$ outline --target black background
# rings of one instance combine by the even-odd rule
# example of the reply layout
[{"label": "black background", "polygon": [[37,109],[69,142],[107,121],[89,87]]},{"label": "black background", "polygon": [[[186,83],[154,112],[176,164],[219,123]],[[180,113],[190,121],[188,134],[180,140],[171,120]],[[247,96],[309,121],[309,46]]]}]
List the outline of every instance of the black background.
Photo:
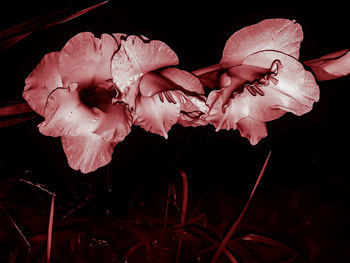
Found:
[{"label": "black background", "polygon": [[[31,121],[0,129],[0,179],[18,177],[45,184],[51,190],[61,194],[62,200],[66,198],[65,191],[80,181],[93,182],[97,192],[104,192],[107,168],[110,173],[110,183],[114,194],[110,196],[101,195],[101,202],[107,203],[115,216],[125,217],[125,208],[135,188],[141,187],[150,193],[159,191],[164,181],[179,180],[179,168],[187,173],[190,186],[190,199],[208,199],[207,208],[209,214],[224,197],[236,202],[234,207],[226,205],[224,210],[234,218],[248,196],[268,153],[272,152],[269,164],[246,217],[246,223],[242,222],[241,232],[257,232],[279,239],[298,250],[312,262],[345,262],[350,260],[347,249],[350,245],[349,208],[348,196],[350,188],[348,142],[349,131],[347,127],[350,81],[349,76],[341,79],[320,82],[321,97],[311,112],[300,117],[288,114],[268,124],[268,137],[263,139],[257,146],[251,146],[246,138],[241,138],[238,131],[215,131],[213,126],[186,128],[176,125],[170,130],[168,140],[135,127],[125,140],[116,146],[111,164],[88,175],[83,175],[71,169],[68,165],[59,139],[42,136],[36,127],[42,120],[41,116]],[[348,32],[349,25],[348,7],[335,1],[311,3],[306,1],[253,2],[249,1],[156,2],[111,1],[103,6],[71,21],[35,32],[0,55],[1,103],[21,99],[25,79],[46,53],[60,50],[70,38],[80,32],[91,31],[98,37],[103,33],[143,34],[149,38],[162,40],[176,52],[180,61],[179,68],[190,71],[219,62],[226,40],[237,30],[267,18],[283,18],[294,19],[302,25],[304,33],[300,54],[301,62],[350,47]],[[31,18],[67,7],[85,7],[95,2],[29,1],[21,3],[13,1],[1,7],[1,30]]]}]

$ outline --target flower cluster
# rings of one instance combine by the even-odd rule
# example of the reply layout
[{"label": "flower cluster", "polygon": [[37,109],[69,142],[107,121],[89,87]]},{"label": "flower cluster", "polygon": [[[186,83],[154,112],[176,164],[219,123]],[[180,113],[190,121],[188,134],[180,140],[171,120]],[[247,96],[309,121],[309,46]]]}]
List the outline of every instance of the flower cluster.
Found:
[{"label": "flower cluster", "polygon": [[[88,32],[80,33],[69,40],[60,52],[53,52],[45,55],[39,64],[27,78],[23,96],[34,110],[46,119],[39,125],[39,131],[46,136],[61,137],[62,145],[70,166],[84,173],[91,172],[110,162],[114,147],[130,133],[132,125],[137,125],[148,131],[168,138],[168,132],[174,124],[189,126],[214,125],[217,129],[238,129],[243,137],[247,137],[253,145],[267,135],[266,122],[280,117],[286,112],[302,115],[312,109],[313,102],[319,101],[319,89],[312,74],[304,69],[298,60],[300,44],[303,38],[301,26],[293,21],[285,19],[267,19],[255,25],[249,26],[233,34],[227,42],[220,63],[191,73],[174,67],[179,63],[178,57],[171,48],[161,41],[149,39],[143,36],[119,34],[103,34],[100,39]],[[217,87],[205,98],[203,87]]]}]

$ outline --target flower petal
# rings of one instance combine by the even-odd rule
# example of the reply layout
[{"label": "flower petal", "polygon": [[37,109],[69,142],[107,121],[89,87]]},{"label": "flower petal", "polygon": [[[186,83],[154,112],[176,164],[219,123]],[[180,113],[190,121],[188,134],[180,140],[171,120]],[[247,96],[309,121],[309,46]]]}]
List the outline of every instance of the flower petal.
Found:
[{"label": "flower petal", "polygon": [[321,81],[325,80],[329,80],[339,78],[350,74],[350,49],[338,51],[327,55],[321,57],[321,58],[304,62],[305,65],[310,67],[314,73],[317,79]]},{"label": "flower petal", "polygon": [[53,92],[48,99],[48,102],[46,106],[44,115],[45,117],[45,121],[39,124],[39,129],[41,133],[47,136],[51,136],[56,137],[71,134],[76,134],[96,130],[96,121],[99,117],[99,115],[91,109],[81,103],[78,92],[69,88],[60,88]]},{"label": "flower petal", "polygon": [[267,136],[267,131],[265,122],[259,121],[254,120],[248,117],[242,119],[238,122],[237,127],[240,132],[241,136],[244,137],[248,138],[248,139],[252,145],[256,145],[261,139]]},{"label": "flower petal", "polygon": [[203,86],[199,79],[196,76],[189,72],[175,68],[168,67],[168,68],[161,70],[160,73],[162,75],[169,79],[187,91],[200,95],[204,95],[204,91]]},{"label": "flower petal", "polygon": [[[240,121],[246,119],[239,128],[244,136],[250,136],[251,142],[255,142],[264,134],[263,129],[257,134],[250,132],[246,132],[246,126],[256,127],[257,123],[253,125],[251,120],[262,122],[270,121],[280,117],[286,112],[291,112],[297,115],[303,114],[311,110],[314,102],[318,101],[319,97],[319,89],[312,74],[304,70],[303,66],[295,59],[282,53],[273,51],[262,51],[247,57],[243,62],[245,65],[234,67],[226,72],[231,76],[231,82],[229,86],[210,93],[207,100],[210,110],[207,116],[207,121],[215,126],[217,131],[221,129],[234,129],[238,128]],[[258,72],[267,71],[275,60],[279,60],[283,67],[274,77],[276,81],[270,80],[267,86],[262,85],[259,87],[264,94],[254,96],[246,89],[238,93],[234,93],[247,82],[252,82],[252,77]],[[223,110],[225,104],[229,105]],[[247,118],[249,116],[249,124]]]},{"label": "flower petal", "polygon": [[228,99],[227,104],[228,102],[229,107],[224,111],[221,109],[226,102],[225,97],[229,97],[230,93],[228,88],[225,89],[211,92],[209,95],[207,103],[210,108],[206,118],[208,122],[212,124],[216,127],[216,131],[223,129],[229,130],[230,129],[236,129],[238,121],[248,116],[249,112],[250,101],[248,96],[243,97],[241,94],[236,95],[234,99],[234,103],[232,103],[233,99]]},{"label": "flower petal", "polygon": [[192,126],[199,126],[208,125],[204,117],[209,108],[206,104],[206,99],[204,95],[204,91],[203,86],[199,79],[194,75],[188,72],[179,69],[173,68],[167,68],[160,71],[160,75],[161,74],[169,79],[181,88],[179,94],[186,100],[178,100],[183,103],[180,106],[180,114],[179,118],[178,123],[185,127]]},{"label": "flower petal", "polygon": [[63,48],[59,60],[59,70],[64,86],[65,87],[74,82],[79,83],[82,88],[94,86],[111,78],[111,74],[110,67],[113,54],[118,49],[118,45],[115,39],[110,35],[106,34],[102,34],[101,39],[95,38],[93,34],[89,32],[84,32],[78,34],[70,39]]},{"label": "flower petal", "polygon": [[[180,113],[180,103],[171,103],[165,99],[166,100],[161,101],[160,96],[162,96],[157,94],[151,97],[139,96],[136,102],[136,113],[135,117],[134,124],[140,126],[147,131],[158,134],[165,137],[167,140],[168,136],[167,133],[173,125],[177,123]],[[177,91],[172,91],[171,90],[172,94],[176,94]]]},{"label": "flower petal", "polygon": [[223,57],[220,63],[229,63],[231,66],[240,64],[243,59],[253,53],[265,50],[272,50],[279,51],[292,56],[297,59],[299,58],[299,54],[300,44],[303,39],[303,34],[301,26],[293,21],[286,19],[267,19],[256,24],[243,28],[232,35],[226,43],[223,53]]},{"label": "flower petal", "polygon": [[53,90],[59,87],[63,86],[58,70],[58,64],[60,53],[58,52],[53,52],[45,55],[30,75],[26,78],[25,83],[26,85],[24,89],[23,96],[28,103],[32,109],[42,116],[44,115],[44,110],[48,97]]},{"label": "flower petal", "polygon": [[181,113],[178,122],[179,123],[184,126],[193,126],[204,125],[208,124],[204,120],[200,119],[200,116],[207,112],[208,108],[205,102],[205,97],[199,94],[204,93],[202,85],[198,78],[187,72],[173,68],[167,68],[158,72],[151,72],[146,74],[141,78],[140,85],[140,93],[146,97],[156,96],[157,93],[162,97],[164,92],[165,101],[172,103],[179,103]]},{"label": "flower petal", "polygon": [[127,37],[126,39],[121,38],[121,44],[119,50],[114,55],[112,61],[111,69],[113,81],[117,86],[123,97],[123,101],[130,105],[131,108],[134,108],[136,96],[138,95],[138,82],[140,77],[146,73],[160,68],[178,64],[178,59],[176,54],[163,42],[156,40],[151,41],[142,36],[136,36],[132,35]]},{"label": "flower petal", "polygon": [[243,64],[256,66],[264,68],[269,68],[273,62],[273,61],[278,60],[282,63],[283,68],[275,78],[279,81],[276,86],[271,80],[270,84],[266,87],[263,86],[264,96],[258,96],[254,97],[250,96],[253,100],[250,109],[249,117],[259,120],[269,121],[276,118],[272,112],[276,110],[281,110],[291,112],[299,116],[308,112],[312,109],[313,103],[319,101],[319,88],[312,74],[304,69],[301,63],[295,59],[285,54],[273,51],[262,51],[247,57],[243,62]]},{"label": "flower petal", "polygon": [[68,160],[70,167],[76,170],[81,170],[82,173],[88,173],[94,171],[99,168],[109,163],[111,160],[115,144],[108,142],[104,140],[99,136],[95,134],[91,133],[80,133],[82,134],[70,135],[62,136],[61,139],[63,148]]},{"label": "flower petal", "polygon": [[132,118],[129,111],[124,103],[118,103],[114,104],[110,104],[101,111],[99,109],[99,118],[97,121],[97,129],[92,133],[99,135],[105,140],[111,142],[119,142],[123,140],[130,133],[132,124]]}]

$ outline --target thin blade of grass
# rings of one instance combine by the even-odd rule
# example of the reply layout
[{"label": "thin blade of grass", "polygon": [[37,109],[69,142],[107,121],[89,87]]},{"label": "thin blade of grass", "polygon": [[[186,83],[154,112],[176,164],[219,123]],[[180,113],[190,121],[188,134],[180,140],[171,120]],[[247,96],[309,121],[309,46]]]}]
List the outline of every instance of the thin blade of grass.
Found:
[{"label": "thin blade of grass", "polygon": [[167,198],[164,217],[163,233],[163,237],[165,237],[166,233],[166,229],[168,216],[169,205],[170,201],[171,185],[169,185],[167,196]]},{"label": "thin blade of grass", "polygon": [[142,241],[138,241],[137,243],[130,248],[124,256],[124,259],[126,259],[132,254],[140,247],[144,244],[143,243]]},{"label": "thin blade of grass", "polygon": [[6,208],[3,206],[1,202],[0,203],[0,209],[2,209],[10,220],[13,225],[16,229],[22,238],[25,242],[27,246],[29,251],[30,251],[30,247],[31,248],[29,243],[27,239],[14,220],[8,212]]},{"label": "thin blade of grass", "polygon": [[30,107],[27,102],[21,102],[19,103],[12,103],[9,105],[7,105],[0,107],[0,117],[13,115],[20,114],[24,113],[33,112],[33,111]]},{"label": "thin blade of grass", "polygon": [[46,262],[49,263],[50,263],[51,250],[52,240],[53,221],[54,215],[54,199],[55,195],[53,192],[52,197],[52,199],[50,211],[49,222],[48,228],[47,243],[47,253]]},{"label": "thin blade of grass", "polygon": [[298,262],[306,262],[306,261],[301,254],[299,254],[296,250],[281,242],[265,236],[254,234],[247,234],[236,239],[238,240],[251,241],[261,243],[275,248],[279,251],[287,251],[294,256],[294,260]]},{"label": "thin blade of grass", "polygon": [[177,197],[175,187],[173,183],[172,185],[172,191],[174,203],[175,206],[177,206]]},{"label": "thin blade of grass", "polygon": [[[186,173],[182,171],[180,171],[180,174],[182,178],[182,190],[183,188],[182,195],[182,201],[181,220],[181,224],[184,225],[186,220],[186,216],[188,200],[188,182]],[[178,263],[179,262],[182,245],[183,239],[181,234],[179,237],[179,242],[177,250],[176,261],[176,263]]]},{"label": "thin blade of grass", "polygon": [[220,244],[213,256],[210,262],[211,263],[215,263],[221,254],[226,245],[236,230],[244,215],[246,211],[249,206],[256,189],[260,182],[266,167],[271,154],[271,150],[266,159],[262,169],[260,173],[252,191],[249,198],[244,207],[242,211],[237,219],[227,233]]},{"label": "thin blade of grass", "polygon": [[26,116],[28,117],[23,117],[17,118],[6,120],[0,121],[0,128],[7,127],[17,124],[33,119],[37,117],[38,116]]},{"label": "thin blade of grass", "polygon": [[[213,245],[199,252],[198,255],[199,256],[203,254],[211,251],[218,247],[219,243],[216,239],[211,236],[206,230],[196,227],[192,226],[186,228],[186,233],[188,233],[194,236],[197,236],[209,243],[213,244]],[[225,247],[223,250],[223,252],[232,263],[238,263],[238,261],[230,251]]]},{"label": "thin blade of grass", "polygon": [[183,188],[182,195],[183,193],[182,205],[181,222],[181,224],[185,224],[187,208],[188,200],[188,182],[186,173],[182,171],[180,171],[180,172],[182,179],[182,184]]},{"label": "thin blade of grass", "polygon": [[173,225],[172,228],[181,228],[185,227],[189,225],[196,224],[198,222],[199,225],[199,221],[202,220],[203,228],[206,228],[207,222],[207,215],[204,213],[202,213],[188,220],[185,224],[181,224]]},{"label": "thin blade of grass", "polygon": [[71,14],[72,11],[71,8],[53,12],[36,18],[34,18],[0,32],[0,53],[4,51],[21,40],[35,31],[41,29],[47,28],[61,23],[66,22],[80,16],[102,5],[106,4],[110,0],[108,0],[92,6]]},{"label": "thin blade of grass", "polygon": [[23,179],[18,179],[18,181],[28,184],[41,190],[51,195],[53,195],[53,193],[45,188],[44,186],[43,188],[43,185],[31,182],[31,181]]}]

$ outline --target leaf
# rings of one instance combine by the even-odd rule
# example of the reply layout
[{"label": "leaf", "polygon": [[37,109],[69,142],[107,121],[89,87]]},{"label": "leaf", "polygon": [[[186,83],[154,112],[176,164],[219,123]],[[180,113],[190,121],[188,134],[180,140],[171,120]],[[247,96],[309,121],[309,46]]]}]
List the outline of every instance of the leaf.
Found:
[{"label": "leaf", "polygon": [[268,162],[271,154],[271,150],[267,157],[263,166],[256,182],[248,200],[245,205],[242,211],[237,219],[231,227],[223,239],[218,248],[214,254],[210,262],[213,263],[217,262],[217,260],[223,251],[229,241],[233,235],[242,219],[245,213],[248,208],[256,190],[256,189],[260,182],[263,175]]},{"label": "leaf", "polygon": [[25,236],[21,230],[18,226],[15,221],[8,212],[6,208],[1,204],[3,203],[0,203],[0,209],[3,210],[11,222],[12,224],[16,229],[26,244],[28,248],[29,250],[30,248],[30,244]]},{"label": "leaf", "polygon": [[38,116],[29,116],[27,117],[23,117],[17,118],[6,120],[0,121],[0,128],[11,126],[16,124],[24,122],[28,120],[30,120],[37,117]]},{"label": "leaf", "polygon": [[49,263],[50,261],[51,252],[52,236],[53,225],[54,211],[54,200],[55,194],[52,194],[52,199],[50,211],[49,222],[48,226],[47,243],[47,253],[46,255],[47,261],[45,262]]},{"label": "leaf", "polygon": [[[260,235],[254,234],[247,234],[242,236],[235,239],[235,240],[240,241],[245,241],[251,243],[256,243],[265,245],[271,247],[275,251],[279,253],[279,254],[283,254],[283,258],[286,260],[282,262],[296,262],[305,263],[306,261],[297,251],[290,247],[278,241],[268,237]],[[286,259],[287,254],[288,258]],[[279,261],[277,262],[281,262],[283,261]]]},{"label": "leaf", "polygon": [[335,52],[334,52],[321,57],[317,59],[311,60],[304,62],[305,65],[310,67],[314,73],[317,80],[321,81],[334,79],[338,78],[343,77],[350,74],[350,49],[347,49]]},{"label": "leaf", "polygon": [[29,103],[23,102],[9,102],[4,105],[0,107],[0,117],[6,117],[5,119],[1,120],[0,121],[0,128],[5,127],[11,126],[37,117],[37,115],[30,115],[29,117],[27,113],[33,113],[33,111],[28,104]]},{"label": "leaf", "polygon": [[25,113],[32,112],[34,111],[30,108],[30,107],[27,102],[21,102],[17,103],[6,103],[11,105],[8,105],[0,107],[0,117],[5,116],[6,116]]},{"label": "leaf", "polygon": [[36,18],[34,18],[0,32],[0,53],[6,50],[13,45],[21,40],[35,31],[53,26],[70,20],[89,12],[94,9],[102,5],[106,4],[109,0],[108,0],[76,12],[72,13],[72,8],[68,8],[50,13]]}]

